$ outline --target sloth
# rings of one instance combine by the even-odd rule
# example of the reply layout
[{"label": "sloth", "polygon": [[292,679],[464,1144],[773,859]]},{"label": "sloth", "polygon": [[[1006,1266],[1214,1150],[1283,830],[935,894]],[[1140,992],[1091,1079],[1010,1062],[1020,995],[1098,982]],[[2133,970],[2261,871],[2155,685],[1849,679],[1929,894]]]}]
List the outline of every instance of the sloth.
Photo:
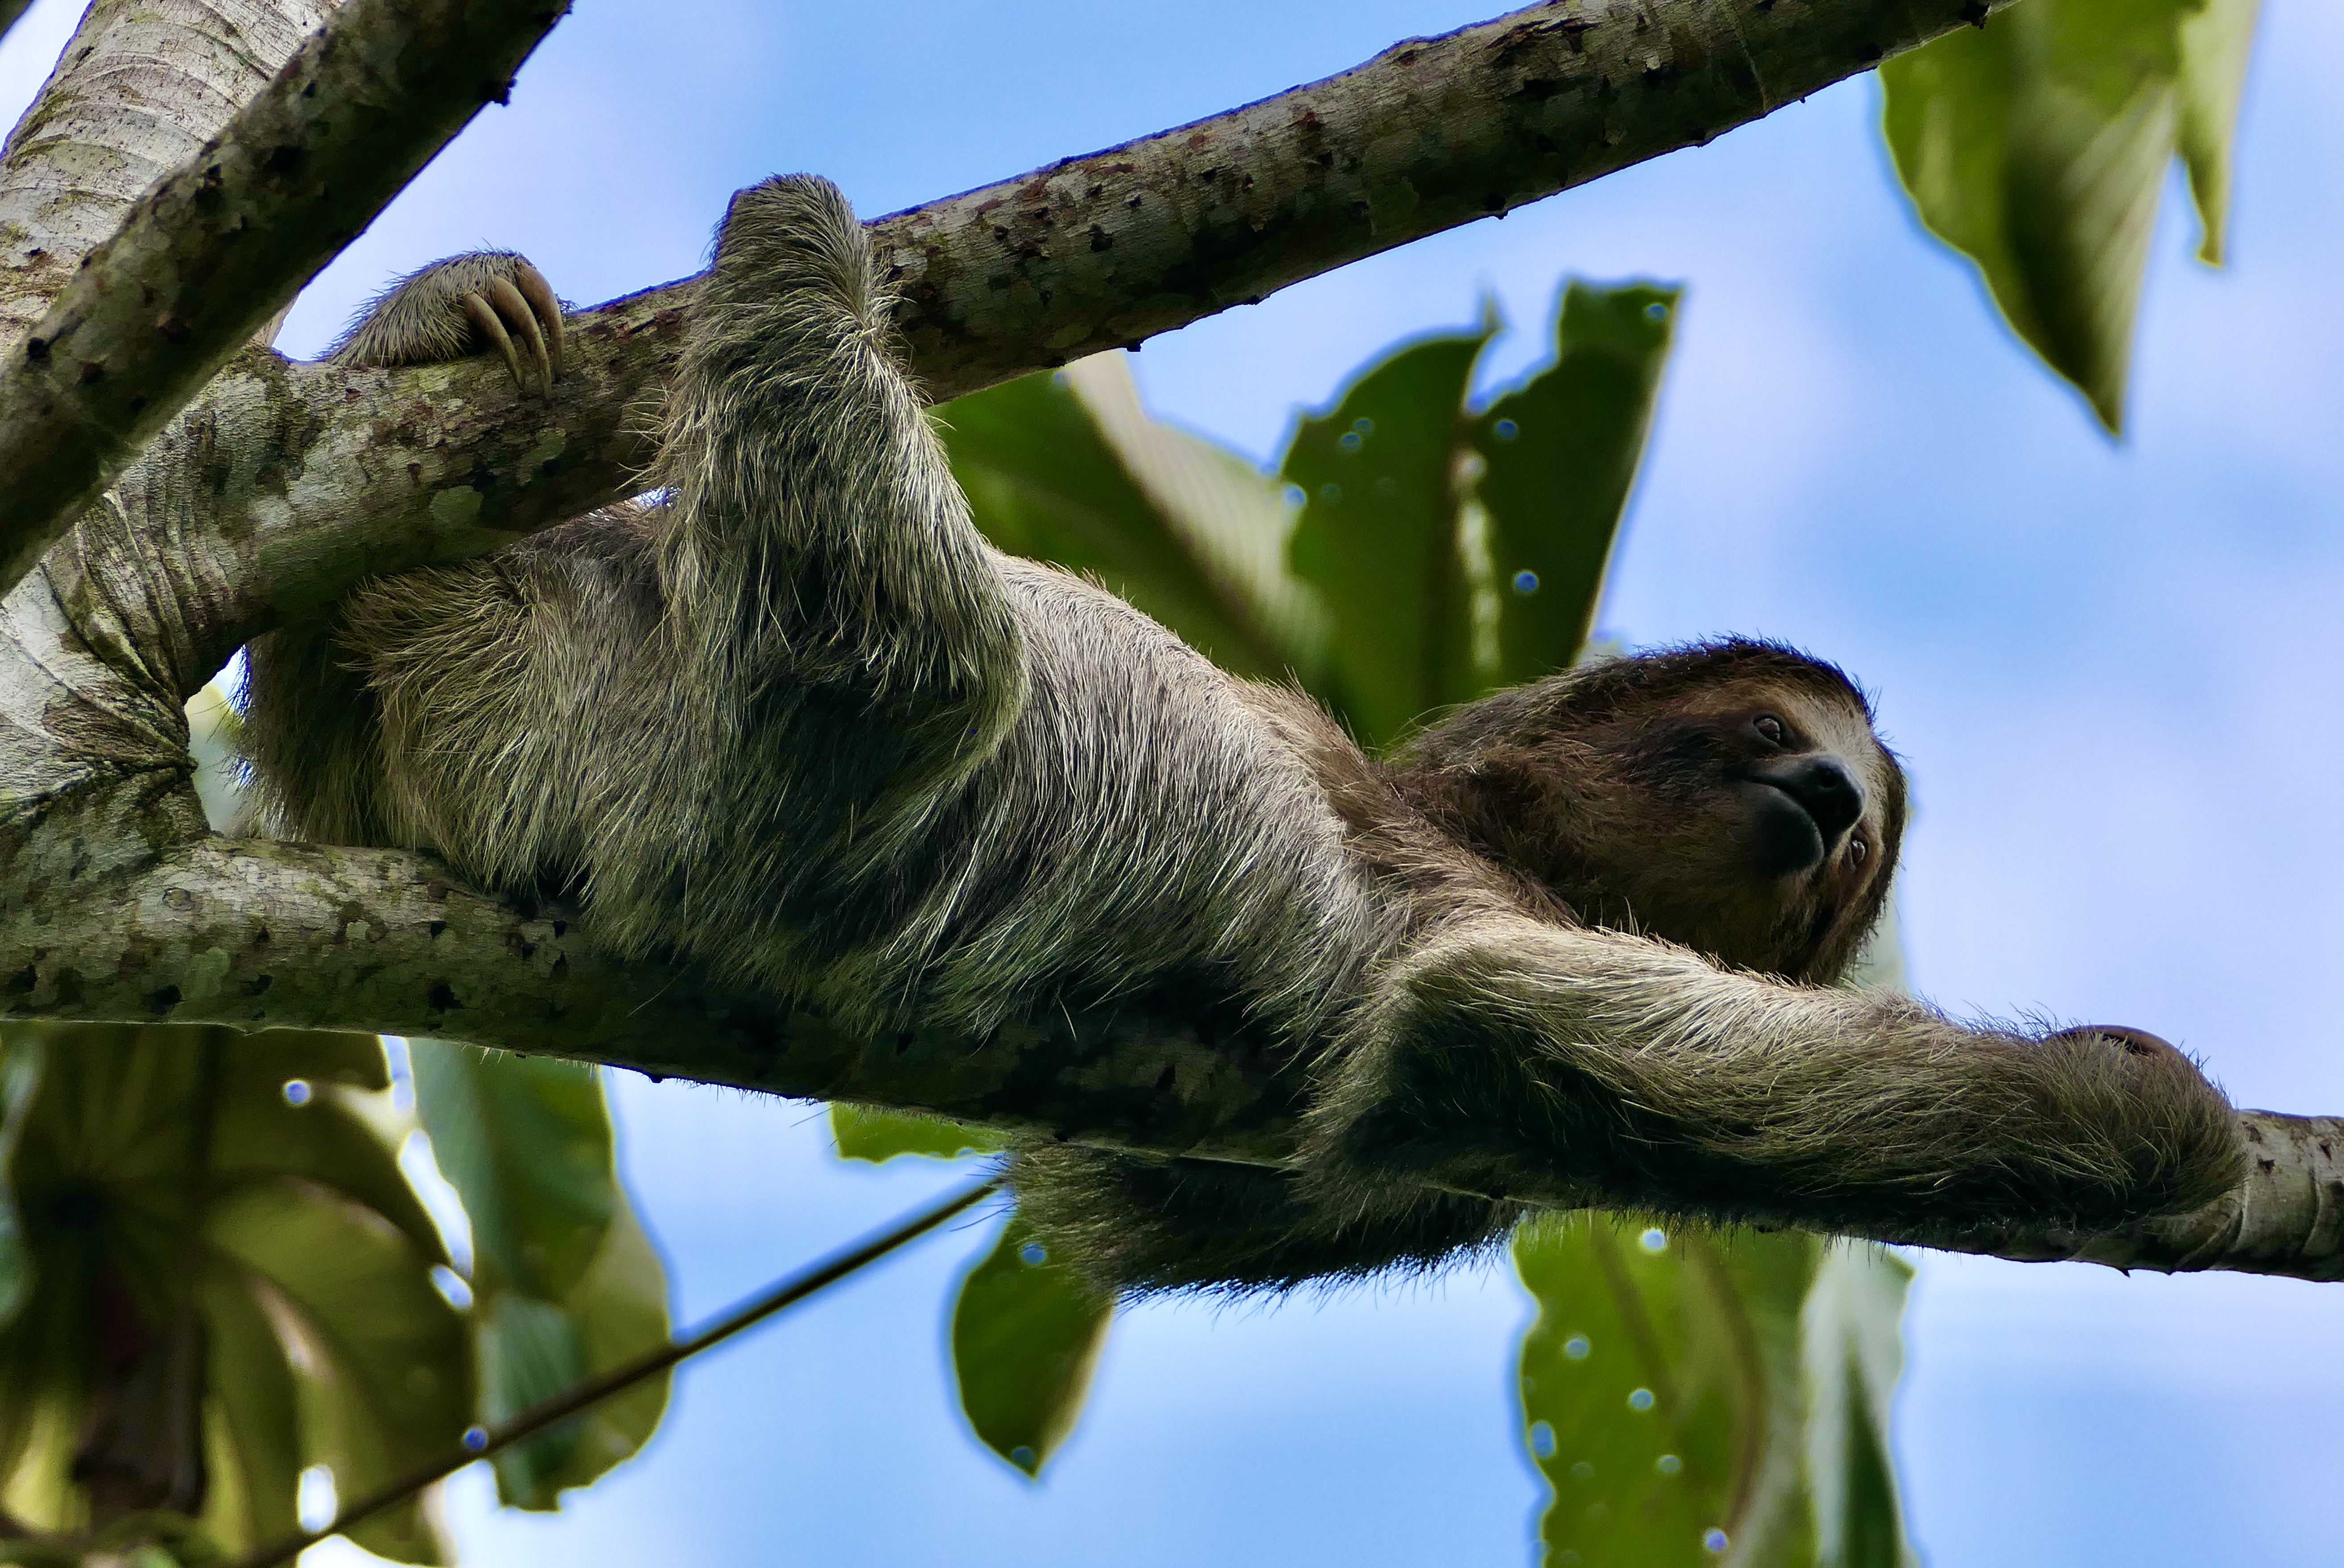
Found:
[{"label": "sloth", "polygon": [[[1044,1010],[1140,999],[1165,1013],[1229,1020],[1271,1050],[1297,1105],[1291,1158],[1278,1167],[1048,1143],[1011,1156],[1010,1182],[1042,1236],[1113,1290],[1260,1290],[1432,1263],[1500,1237],[1525,1207],[1589,1204],[1917,1240],[2040,1224],[2098,1230],[2206,1202],[2234,1184],[2244,1159],[2229,1106],[2181,1051],[2137,1030],[1968,1028],[1905,996],[1836,988],[1883,908],[1904,829],[1906,786],[1860,690],[1834,668],[1773,643],[1729,638],[1589,665],[1466,706],[1376,759],[1297,690],[1234,678],[1103,588],[991,548],[976,530],[889,332],[891,302],[856,219],[834,186],[796,176],[733,198],[665,406],[653,503],[600,510],[473,563],[371,581],[324,618],[255,643],[245,738],[265,830],[311,841],[430,849],[484,888],[579,904],[593,940],[821,1007],[851,1028],[954,1027],[976,1039]],[[553,291],[520,256],[487,252],[436,265],[393,286],[336,352],[346,363],[396,364],[496,348],[524,387],[551,387],[562,347]]]}]

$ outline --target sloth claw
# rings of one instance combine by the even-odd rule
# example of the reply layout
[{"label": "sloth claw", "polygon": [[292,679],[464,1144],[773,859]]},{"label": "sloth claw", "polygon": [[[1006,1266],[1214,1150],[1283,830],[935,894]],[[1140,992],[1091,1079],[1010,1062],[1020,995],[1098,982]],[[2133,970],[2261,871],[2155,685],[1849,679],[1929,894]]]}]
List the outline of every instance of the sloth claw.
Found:
[{"label": "sloth claw", "polygon": [[[553,369],[545,336],[529,301],[510,279],[500,276],[490,279],[487,286],[490,299],[499,313],[515,326],[527,345],[530,365],[535,370],[539,387],[550,401],[552,395]],[[527,387],[518,367],[512,366],[516,382]],[[512,355],[508,350],[508,362],[510,367]]]},{"label": "sloth claw", "polygon": [[334,362],[367,366],[442,363],[489,348],[500,354],[518,389],[550,398],[561,375],[563,342],[561,303],[541,273],[524,258],[510,253],[483,252],[437,262],[397,284],[380,297],[328,356]]},{"label": "sloth claw", "polygon": [[461,296],[461,303],[478,332],[500,352],[517,386],[526,387],[515,347],[497,312],[479,292],[468,291]]}]

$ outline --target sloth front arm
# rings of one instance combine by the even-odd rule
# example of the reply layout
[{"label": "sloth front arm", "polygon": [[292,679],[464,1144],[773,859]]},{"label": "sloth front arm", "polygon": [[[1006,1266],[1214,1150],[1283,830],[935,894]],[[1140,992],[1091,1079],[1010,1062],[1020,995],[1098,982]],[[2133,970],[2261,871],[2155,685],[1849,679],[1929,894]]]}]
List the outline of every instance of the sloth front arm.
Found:
[{"label": "sloth front arm", "polygon": [[2089,1230],[2205,1201],[2235,1180],[2243,1154],[2229,1108],[2177,1050],[2137,1030],[2087,1027],[2038,1038],[1958,1025],[1906,995],[1812,987],[1721,969],[1693,952],[1645,938],[1493,914],[1460,920],[1422,940],[1385,973],[1359,1053],[1333,1079],[1312,1116],[1306,1189],[1371,1211],[1360,1183],[1430,1183],[1452,1191],[1568,1202],[1591,1201],[1869,1233],[1940,1234],[2008,1221],[2067,1222]]}]

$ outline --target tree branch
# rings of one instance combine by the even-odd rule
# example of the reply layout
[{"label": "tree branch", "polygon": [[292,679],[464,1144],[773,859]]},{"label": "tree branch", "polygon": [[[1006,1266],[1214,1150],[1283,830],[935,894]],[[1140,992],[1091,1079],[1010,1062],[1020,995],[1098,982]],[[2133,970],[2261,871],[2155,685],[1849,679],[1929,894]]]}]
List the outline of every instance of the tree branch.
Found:
[{"label": "tree branch", "polygon": [[[1113,1010],[1061,1010],[980,1040],[929,1029],[874,1040],[843,1032],[813,1010],[717,990],[687,971],[610,959],[561,914],[499,903],[457,885],[428,856],[207,839],[85,898],[71,919],[36,918],[58,900],[8,901],[0,967],[10,1017],[339,1029],[441,1038],[806,1099],[884,1104],[1086,1145],[1277,1166],[1293,1159],[1301,1087],[1257,1036],[1183,1019],[1153,1000]],[[2012,1228],[1945,1233],[1882,1232],[1864,1238],[2036,1261],[2078,1261],[2171,1272],[2224,1270],[2327,1281],[2344,1279],[2344,1119],[2241,1112],[2255,1159],[2240,1189],[2200,1211],[2099,1234]],[[1589,1190],[1573,1203],[1607,1207],[1607,1194]],[[61,881],[69,868],[31,868]]]},{"label": "tree branch", "polygon": [[15,584],[154,435],[489,102],[504,102],[518,66],[567,9],[567,0],[350,0],[219,136],[140,199],[111,239],[87,258],[0,374],[0,591]]},{"label": "tree branch", "polygon": [[[1581,0],[1554,0],[1440,37],[1403,42],[1354,70],[1207,119],[872,222],[904,299],[898,319],[917,373],[938,400],[1170,330],[1409,241],[1512,208],[1678,148],[1695,146],[1997,8],[1969,0],[1662,0],[1598,9]],[[247,404],[294,391],[299,414],[268,433],[301,493],[225,520],[263,551],[277,541],[305,561],[303,577],[274,576],[268,616],[250,629],[335,598],[362,575],[475,554],[630,493],[651,453],[642,416],[672,367],[695,278],[630,296],[570,319],[568,371],[551,404],[520,396],[490,360],[389,372],[297,366],[279,387],[222,387],[220,395]],[[343,532],[363,548],[318,548],[320,530]]]},{"label": "tree branch", "polygon": [[12,352],[87,255],[114,232],[131,203],[171,170],[191,159],[240,106],[258,95],[334,8],[334,0],[93,0],[44,87],[9,136],[0,164],[0,352]]}]

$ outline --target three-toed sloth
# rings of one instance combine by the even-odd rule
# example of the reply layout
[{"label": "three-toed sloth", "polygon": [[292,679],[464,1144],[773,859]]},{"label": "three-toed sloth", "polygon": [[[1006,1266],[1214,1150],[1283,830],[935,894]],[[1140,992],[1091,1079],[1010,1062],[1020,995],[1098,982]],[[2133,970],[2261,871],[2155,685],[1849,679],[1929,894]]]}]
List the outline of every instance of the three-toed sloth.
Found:
[{"label": "three-toed sloth", "polygon": [[[980,537],[889,338],[889,301],[856,220],[833,186],[804,177],[770,181],[734,198],[666,406],[658,506],[598,512],[473,564],[377,580],[317,626],[285,629],[254,648],[248,733],[254,778],[274,831],[321,842],[430,848],[485,887],[572,895],[608,948],[673,957],[875,1031],[941,1024],[975,1036],[1058,1005],[1137,996],[1217,1009],[1276,1042],[1308,1105],[1292,1161],[1279,1169],[1054,1146],[1015,1157],[1011,1175],[1026,1214],[1118,1287],[1267,1287],[1432,1261],[1501,1233],[1524,1203],[1581,1201],[1915,1238],[2022,1222],[2096,1229],[2202,1202],[2229,1187],[2243,1161],[2230,1109],[2183,1055],[2148,1034],[2103,1028],[2038,1034],[1959,1026],[1905,996],[1833,989],[1879,914],[1898,854],[1905,787],[1858,690],[1834,668],[1773,644],[1730,639],[1589,666],[1472,703],[1378,759],[1293,689],[1234,679],[1116,598],[1066,573],[997,552]],[[426,269],[387,296],[342,355],[390,364],[492,344],[551,378],[561,349],[552,294],[520,257],[485,254]]]}]

